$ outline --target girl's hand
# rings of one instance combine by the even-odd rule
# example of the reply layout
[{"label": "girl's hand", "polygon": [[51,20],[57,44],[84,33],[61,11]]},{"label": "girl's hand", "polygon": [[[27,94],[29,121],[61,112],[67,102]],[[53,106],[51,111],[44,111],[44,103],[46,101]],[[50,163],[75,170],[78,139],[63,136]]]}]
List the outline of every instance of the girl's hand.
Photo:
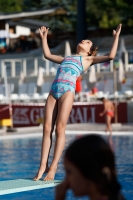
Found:
[{"label": "girl's hand", "polygon": [[47,37],[48,32],[49,28],[47,28],[44,26],[40,27],[39,30],[40,36],[42,39]]},{"label": "girl's hand", "polygon": [[116,30],[113,30],[113,36],[119,36],[121,31],[122,24],[119,24]]},{"label": "girl's hand", "polygon": [[57,186],[56,185],[55,199],[56,200],[65,200],[66,193],[69,188],[68,184],[66,180],[65,179],[62,183]]}]

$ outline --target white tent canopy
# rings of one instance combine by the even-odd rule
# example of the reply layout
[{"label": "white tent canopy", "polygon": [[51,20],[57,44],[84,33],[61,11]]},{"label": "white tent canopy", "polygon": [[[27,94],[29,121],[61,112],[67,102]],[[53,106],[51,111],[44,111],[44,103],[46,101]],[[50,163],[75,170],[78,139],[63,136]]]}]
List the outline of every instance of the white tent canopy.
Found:
[{"label": "white tent canopy", "polygon": [[18,83],[20,85],[22,85],[24,83],[25,77],[24,72],[22,70],[20,73],[20,77]]},{"label": "white tent canopy", "polygon": [[65,57],[68,56],[72,55],[71,54],[71,50],[70,45],[68,41],[66,41],[65,46]]},{"label": "white tent canopy", "polygon": [[125,42],[123,37],[122,39],[121,37],[120,44],[118,52],[118,57],[121,58],[122,57],[122,53],[128,52],[127,51],[125,46]]},{"label": "white tent canopy", "polygon": [[0,38],[16,38],[20,36],[17,34],[9,33],[8,31],[4,30],[0,30]]},{"label": "white tent canopy", "polygon": [[42,86],[44,82],[44,77],[43,76],[45,71],[44,68],[40,67],[39,68],[37,80],[37,86]]},{"label": "white tent canopy", "polygon": [[124,68],[123,63],[121,59],[119,59],[119,82],[122,82],[125,76],[124,72]]},{"label": "white tent canopy", "polygon": [[96,75],[95,66],[93,64],[90,68],[89,77],[89,82],[91,83],[96,82]]}]

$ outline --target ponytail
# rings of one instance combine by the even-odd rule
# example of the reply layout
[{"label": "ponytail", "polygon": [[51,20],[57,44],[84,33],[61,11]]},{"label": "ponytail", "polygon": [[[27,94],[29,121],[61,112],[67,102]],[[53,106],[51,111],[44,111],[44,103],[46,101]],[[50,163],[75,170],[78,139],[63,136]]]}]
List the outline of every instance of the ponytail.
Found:
[{"label": "ponytail", "polygon": [[[119,200],[120,191],[121,187],[117,180],[116,175],[114,171],[115,170],[111,170],[107,167],[104,167],[102,171],[101,177],[102,179],[102,184],[98,184],[100,185],[99,191],[100,190],[101,193],[108,195],[109,199],[110,200]],[[123,200],[123,198],[120,198],[120,200]]]},{"label": "ponytail", "polygon": [[92,45],[91,50],[91,52],[89,52],[88,56],[96,56],[98,51],[98,47],[93,47]]}]

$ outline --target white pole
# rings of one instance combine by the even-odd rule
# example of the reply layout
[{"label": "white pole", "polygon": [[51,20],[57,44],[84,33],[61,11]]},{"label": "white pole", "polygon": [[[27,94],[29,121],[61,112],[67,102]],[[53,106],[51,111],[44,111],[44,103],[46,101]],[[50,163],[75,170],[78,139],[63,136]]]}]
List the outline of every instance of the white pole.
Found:
[{"label": "white pole", "polygon": [[110,71],[113,72],[113,66],[114,64],[112,59],[110,62]]},{"label": "white pole", "polygon": [[[9,35],[9,23],[6,22],[5,27],[6,30]],[[6,46],[9,47],[9,37],[7,37],[6,40]]]},{"label": "white pole", "polygon": [[126,52],[124,53],[125,63],[125,71],[128,71],[128,53]]},{"label": "white pole", "polygon": [[34,58],[34,75],[37,76],[38,74],[38,59],[36,58]]},{"label": "white pole", "polygon": [[97,72],[100,73],[100,63],[96,64],[97,68]]},{"label": "white pole", "polygon": [[23,59],[23,72],[26,77],[27,75],[27,68],[26,59]]},{"label": "white pole", "polygon": [[49,75],[49,60],[46,59],[46,75]]},{"label": "white pole", "polygon": [[5,90],[5,95],[8,102],[9,100],[8,87],[7,74],[6,69],[6,65],[4,65],[4,76]]},{"label": "white pole", "polygon": [[4,77],[4,73],[5,75],[4,69],[5,67],[4,60],[1,60],[1,75],[3,79]]},{"label": "white pole", "polygon": [[15,64],[15,60],[12,60],[11,65],[11,76],[14,77],[16,76]]}]

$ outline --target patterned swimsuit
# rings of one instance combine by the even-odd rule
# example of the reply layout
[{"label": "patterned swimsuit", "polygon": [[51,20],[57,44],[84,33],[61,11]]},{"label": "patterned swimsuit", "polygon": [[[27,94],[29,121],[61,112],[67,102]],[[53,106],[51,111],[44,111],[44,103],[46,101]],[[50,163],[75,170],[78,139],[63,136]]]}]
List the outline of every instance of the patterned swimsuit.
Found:
[{"label": "patterned swimsuit", "polygon": [[83,74],[82,57],[83,56],[67,56],[62,62],[59,67],[57,71],[57,73],[54,81],[51,87],[51,91],[50,91],[52,95],[55,99],[58,99],[64,94],[68,91],[75,92],[76,80],[80,75],[82,72]]}]

